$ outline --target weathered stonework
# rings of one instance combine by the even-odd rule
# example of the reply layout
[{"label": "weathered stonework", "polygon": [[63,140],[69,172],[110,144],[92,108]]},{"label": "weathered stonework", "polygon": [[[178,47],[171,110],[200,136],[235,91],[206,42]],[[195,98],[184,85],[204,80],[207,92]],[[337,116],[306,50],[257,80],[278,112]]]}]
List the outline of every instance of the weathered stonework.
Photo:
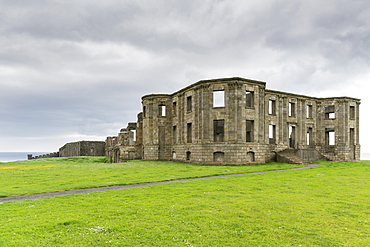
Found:
[{"label": "weathered stonework", "polygon": [[106,149],[105,147],[106,143],[102,141],[81,141],[77,142],[74,142],[65,144],[64,146],[60,148],[58,152],[36,156],[34,156],[31,154],[27,154],[28,160],[34,159],[47,158],[63,157],[86,156],[105,156],[106,154]]},{"label": "weathered stonework", "polygon": [[138,122],[129,124],[126,128],[121,130],[117,137],[107,137],[106,142],[106,154],[116,162],[128,159],[167,160],[174,160],[204,164],[232,164],[263,163],[270,160],[276,160],[278,152],[290,149],[295,150],[294,154],[306,160],[313,160],[323,156],[330,160],[343,161],[360,161],[359,126],[359,110],[360,100],[348,97],[319,98],[265,89],[265,82],[251,80],[240,78],[221,79],[200,81],[191,85],[172,94],[150,94],[142,97],[143,112],[138,115]]},{"label": "weathered stonework", "polygon": [[28,160],[36,159],[45,158],[52,158],[59,157],[59,152],[55,152],[53,153],[46,154],[35,156],[31,155],[33,154],[28,154],[27,156]]},{"label": "weathered stonework", "polygon": [[63,157],[84,156],[105,156],[105,142],[97,141],[80,141],[78,142],[74,142],[65,144],[64,146],[59,149],[59,157]]}]

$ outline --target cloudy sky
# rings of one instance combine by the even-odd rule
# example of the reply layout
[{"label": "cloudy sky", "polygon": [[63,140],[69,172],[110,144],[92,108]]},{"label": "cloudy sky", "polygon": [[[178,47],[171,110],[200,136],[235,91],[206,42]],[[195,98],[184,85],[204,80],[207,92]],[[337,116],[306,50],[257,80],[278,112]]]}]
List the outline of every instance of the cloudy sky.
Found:
[{"label": "cloudy sky", "polygon": [[321,97],[346,96],[361,98],[361,136],[362,152],[370,152],[370,141],[366,140],[370,135],[366,121],[370,121],[368,116],[370,85],[370,0],[315,0],[303,1],[281,0],[114,0],[10,0],[0,0],[0,151],[54,152],[67,142],[82,140],[105,140],[106,136],[116,135],[128,122],[136,120],[136,115],[141,109],[141,96],[152,93],[171,93],[199,80],[229,77],[243,77],[267,82],[267,88],[271,89]]}]

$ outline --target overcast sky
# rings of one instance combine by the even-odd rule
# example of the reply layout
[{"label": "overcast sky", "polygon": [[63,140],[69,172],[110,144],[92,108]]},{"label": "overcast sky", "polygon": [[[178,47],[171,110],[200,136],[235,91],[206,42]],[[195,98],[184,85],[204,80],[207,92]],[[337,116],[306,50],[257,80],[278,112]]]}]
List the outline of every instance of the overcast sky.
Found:
[{"label": "overcast sky", "polygon": [[171,93],[200,80],[230,77],[243,77],[267,82],[267,88],[276,90],[321,97],[348,96],[362,99],[360,139],[362,151],[370,153],[368,120],[370,84],[370,0],[310,0],[306,1],[278,0],[110,0],[99,1],[95,0],[0,0],[0,151],[52,152],[57,150],[67,142],[83,140],[105,140],[106,136],[116,135],[129,122],[136,121],[137,114],[141,109],[141,96],[153,93]]}]

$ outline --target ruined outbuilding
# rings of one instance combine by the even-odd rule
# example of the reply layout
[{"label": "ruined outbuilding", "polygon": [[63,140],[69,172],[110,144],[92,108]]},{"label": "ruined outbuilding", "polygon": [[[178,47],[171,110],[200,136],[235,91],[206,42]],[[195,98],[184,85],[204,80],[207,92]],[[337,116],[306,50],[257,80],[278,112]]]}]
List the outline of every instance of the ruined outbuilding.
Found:
[{"label": "ruined outbuilding", "polygon": [[106,154],[116,162],[128,159],[163,160],[173,160],[204,164],[245,164],[262,163],[272,160],[287,162],[300,163],[310,160],[325,159],[339,161],[360,161],[359,126],[359,111],[360,99],[345,97],[319,98],[266,89],[266,83],[258,81],[240,78],[227,78],[225,79],[205,80],[195,83],[172,94],[150,94],[142,97],[142,112],[138,114],[137,122],[128,124],[116,137],[107,137],[106,142]]},{"label": "ruined outbuilding", "polygon": [[28,160],[34,159],[47,158],[64,157],[87,156],[105,156],[106,150],[105,146],[106,146],[105,142],[101,141],[80,141],[76,142],[67,143],[62,147],[60,148],[58,152],[51,153],[37,156],[34,156],[31,154],[28,155]]}]

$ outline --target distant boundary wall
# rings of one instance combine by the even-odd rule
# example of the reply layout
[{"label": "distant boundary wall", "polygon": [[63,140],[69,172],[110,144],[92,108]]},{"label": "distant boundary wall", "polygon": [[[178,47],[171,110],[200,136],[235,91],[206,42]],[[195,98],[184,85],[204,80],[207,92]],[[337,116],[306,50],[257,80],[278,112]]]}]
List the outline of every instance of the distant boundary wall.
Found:
[{"label": "distant boundary wall", "polygon": [[77,142],[74,142],[65,144],[64,146],[59,149],[59,152],[55,152],[53,153],[36,156],[31,155],[33,154],[28,154],[28,160],[35,159],[45,158],[62,157],[86,156],[105,156],[105,142],[103,141],[81,141]]},{"label": "distant boundary wall", "polygon": [[83,156],[105,156],[105,142],[101,141],[80,141],[78,142],[68,143],[59,149],[59,157],[64,157]]},{"label": "distant boundary wall", "polygon": [[59,152],[56,152],[52,153],[46,154],[35,156],[34,156],[31,154],[26,155],[28,156],[28,160],[35,159],[46,158],[50,158],[59,157]]}]

